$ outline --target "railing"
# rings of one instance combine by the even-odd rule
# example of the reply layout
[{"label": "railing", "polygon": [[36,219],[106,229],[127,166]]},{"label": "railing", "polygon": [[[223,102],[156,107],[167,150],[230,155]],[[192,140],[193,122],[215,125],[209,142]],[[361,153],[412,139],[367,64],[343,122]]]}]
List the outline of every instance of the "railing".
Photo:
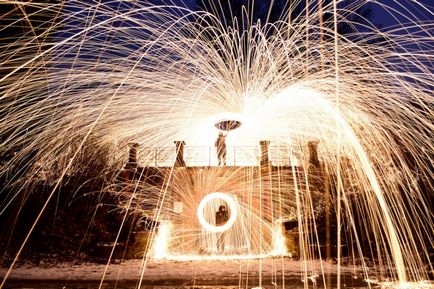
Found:
[{"label": "railing", "polygon": [[[176,151],[175,147],[159,147],[155,148],[149,147],[144,147],[139,150],[138,155],[138,163],[142,166],[169,167],[174,165],[176,158]],[[255,166],[259,164],[261,159],[261,152],[259,147],[227,147],[226,156],[226,166]],[[216,148],[212,147],[184,146],[184,159],[186,166],[192,167],[195,166],[218,166],[218,160]],[[270,146],[268,149],[268,156],[272,165],[289,166],[292,160],[294,165],[297,165],[299,157],[295,156],[291,156],[291,152],[287,148]]]}]

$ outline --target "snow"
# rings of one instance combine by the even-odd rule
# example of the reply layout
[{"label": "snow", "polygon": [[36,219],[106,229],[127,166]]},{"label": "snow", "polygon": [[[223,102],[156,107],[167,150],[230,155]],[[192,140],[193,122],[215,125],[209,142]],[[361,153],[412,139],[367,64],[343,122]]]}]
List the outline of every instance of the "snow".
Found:
[{"label": "snow", "polygon": [[[322,269],[326,273],[336,274],[337,270],[337,265],[328,261],[307,261],[306,263],[288,258],[277,258],[258,259],[252,260],[203,260],[185,261],[163,260],[148,260],[145,270],[143,272],[143,280],[196,279],[204,279],[233,280],[249,276],[254,278],[260,276],[264,278],[283,275],[303,279],[303,273],[306,265],[308,269],[308,278],[317,274],[321,275]],[[75,264],[67,263],[61,263],[56,265],[48,265],[36,267],[31,265],[24,265],[14,268],[10,274],[9,279],[21,280],[101,280],[105,269],[107,265],[92,263]],[[107,273],[104,280],[139,280],[144,262],[141,260],[126,260],[126,261],[110,264],[107,269]],[[361,268],[355,267],[340,267],[343,274],[359,275],[360,276],[362,272]],[[7,267],[0,269],[0,279],[6,275]]]}]

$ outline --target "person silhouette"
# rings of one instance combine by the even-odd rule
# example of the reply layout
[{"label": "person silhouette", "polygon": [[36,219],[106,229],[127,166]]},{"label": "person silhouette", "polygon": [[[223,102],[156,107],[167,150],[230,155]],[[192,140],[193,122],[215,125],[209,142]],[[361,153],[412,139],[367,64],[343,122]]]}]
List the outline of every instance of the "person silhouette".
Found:
[{"label": "person silhouette", "polygon": [[[216,213],[216,226],[222,226],[229,220],[228,213],[226,206],[220,204],[219,209]],[[225,232],[219,232],[221,233],[217,233],[217,252],[222,253],[224,252],[225,248]]]},{"label": "person silhouette", "polygon": [[226,136],[221,132],[220,131],[217,139],[215,143],[215,146],[217,150],[218,164],[220,166],[225,166],[226,164],[226,147],[225,138]]}]

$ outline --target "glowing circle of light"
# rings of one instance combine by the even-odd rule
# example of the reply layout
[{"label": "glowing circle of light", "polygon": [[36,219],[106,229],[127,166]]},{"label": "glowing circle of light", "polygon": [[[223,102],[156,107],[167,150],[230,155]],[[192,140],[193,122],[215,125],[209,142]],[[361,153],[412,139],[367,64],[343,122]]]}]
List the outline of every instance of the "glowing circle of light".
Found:
[{"label": "glowing circle of light", "polygon": [[[237,216],[237,205],[235,199],[227,194],[219,192],[215,192],[207,195],[203,198],[199,204],[197,211],[197,216],[199,221],[203,228],[209,231],[218,233],[219,232],[223,232],[227,230],[235,223]],[[203,213],[205,207],[208,202],[215,199],[220,199],[224,201],[228,204],[230,212],[230,216],[228,221],[223,225],[219,226],[215,226],[206,221]]]}]

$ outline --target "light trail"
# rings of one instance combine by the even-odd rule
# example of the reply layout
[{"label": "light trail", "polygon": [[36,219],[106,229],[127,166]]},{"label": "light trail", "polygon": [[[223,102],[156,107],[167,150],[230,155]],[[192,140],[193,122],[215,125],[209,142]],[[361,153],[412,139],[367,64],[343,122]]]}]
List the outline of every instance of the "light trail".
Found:
[{"label": "light trail", "polygon": [[[357,23],[350,18],[366,1],[355,1],[342,8],[337,0],[315,2],[297,16],[286,14],[276,23],[232,21],[233,27],[225,27],[224,19],[202,12],[181,8],[130,3],[115,10],[113,2],[66,1],[61,5],[5,0],[9,3],[59,15],[41,34],[29,33],[2,45],[0,87],[0,130],[1,178],[5,180],[0,205],[1,214],[18,205],[20,196],[35,189],[38,183],[45,183],[51,191],[7,272],[8,276],[57,188],[71,176],[81,174],[81,160],[98,156],[102,148],[111,147],[112,161],[105,164],[100,173],[105,185],[101,192],[109,192],[117,197],[119,207],[125,218],[130,211],[161,223],[154,226],[143,260],[142,279],[149,258],[176,260],[212,260],[252,259],[261,263],[263,258],[287,255],[288,238],[279,222],[289,221],[297,223],[297,239],[303,279],[317,275],[311,260],[324,256],[321,250],[322,235],[319,220],[331,209],[338,215],[336,235],[331,237],[337,245],[338,263],[342,260],[341,244],[348,242],[355,263],[367,257],[376,260],[375,268],[387,268],[392,285],[404,288],[425,284],[433,265],[429,259],[434,243],[433,214],[428,200],[433,197],[434,130],[433,23],[416,19],[411,9],[402,4],[403,11],[372,1],[393,15],[410,21],[380,32],[374,25]],[[173,147],[173,141],[184,140],[188,147],[214,147],[217,120],[235,119],[242,124],[227,135],[227,147],[258,147],[259,141],[268,140],[286,166],[260,166],[256,155],[246,152],[232,157],[244,166],[220,168],[211,167],[212,159],[200,159],[194,168],[156,168],[157,174],[163,175],[161,184],[146,180],[136,183],[135,187],[119,186],[115,172],[123,168],[128,143],[136,142],[150,148]],[[231,208],[231,221],[224,226],[227,250],[223,255],[216,254],[216,228],[209,221],[219,200],[208,200],[213,192],[222,192]],[[320,166],[313,167],[309,159],[308,141],[317,141]],[[415,1],[405,3],[429,14],[429,8]],[[339,33],[338,25],[346,25],[354,30],[344,35]],[[173,202],[181,204],[182,210],[174,213]],[[330,189],[330,204],[323,193]],[[142,158],[154,157],[151,149]],[[365,279],[370,279],[368,270],[364,268]],[[202,215],[208,205],[211,214]],[[79,157],[86,147],[88,156]],[[291,1],[293,10],[299,1]]]}]

